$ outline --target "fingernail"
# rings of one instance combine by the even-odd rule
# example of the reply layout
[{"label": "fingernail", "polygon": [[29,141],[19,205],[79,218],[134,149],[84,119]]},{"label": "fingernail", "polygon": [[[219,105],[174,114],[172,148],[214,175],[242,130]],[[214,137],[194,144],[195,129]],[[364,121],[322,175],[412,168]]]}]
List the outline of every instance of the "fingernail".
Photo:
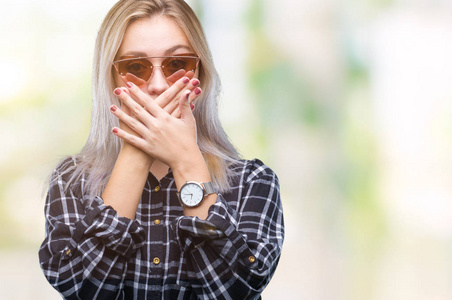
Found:
[{"label": "fingernail", "polygon": [[198,86],[200,82],[199,80],[195,79],[192,80],[192,85],[194,86]]},{"label": "fingernail", "polygon": [[190,104],[191,110],[193,111],[195,107],[193,104]]},{"label": "fingernail", "polygon": [[118,109],[117,108],[115,105],[112,105],[110,108],[111,111],[114,112]]},{"label": "fingernail", "polygon": [[196,88],[194,91],[196,95],[199,95],[201,93],[201,89],[200,88]]},{"label": "fingernail", "polygon": [[188,101],[190,94],[190,92],[187,92],[186,94],[186,98]]},{"label": "fingernail", "polygon": [[186,84],[191,80],[187,77],[184,77],[183,79],[183,83]]},{"label": "fingernail", "polygon": [[121,93],[121,89],[117,88],[114,90],[115,95],[119,96]]},{"label": "fingernail", "polygon": [[112,131],[113,133],[117,134],[118,133],[118,129],[117,128],[113,128]]},{"label": "fingernail", "polygon": [[126,86],[129,88],[132,88],[133,86],[134,85],[130,82],[126,82]]}]

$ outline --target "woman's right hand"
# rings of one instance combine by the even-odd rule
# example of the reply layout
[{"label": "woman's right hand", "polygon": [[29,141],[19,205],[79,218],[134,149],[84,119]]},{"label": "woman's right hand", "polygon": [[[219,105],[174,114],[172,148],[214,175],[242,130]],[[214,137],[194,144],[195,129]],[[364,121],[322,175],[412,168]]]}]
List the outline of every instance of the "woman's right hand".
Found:
[{"label": "woman's right hand", "polygon": [[[120,89],[128,94],[135,101],[143,107],[147,106],[146,105],[147,101],[154,101],[169,114],[178,118],[180,118],[180,112],[178,106],[179,100],[182,95],[182,91],[190,90],[190,92],[194,90],[200,84],[199,79],[195,78],[193,80],[194,72],[192,71],[185,72],[184,70],[180,70],[166,79],[170,83],[170,87],[163,93],[153,100],[149,97],[146,99],[139,99],[129,93],[128,89],[125,87],[120,87]],[[185,77],[190,78],[190,84],[183,86],[178,85],[174,86],[174,82],[175,83]],[[134,117],[128,107],[124,105],[121,105],[121,109],[130,116]],[[175,94],[169,90],[175,90],[176,94],[174,97],[169,97],[166,95]],[[120,126],[120,128],[125,130],[126,129]]]},{"label": "woman's right hand", "polygon": [[[129,91],[126,87],[120,87],[121,91],[127,93],[133,100],[145,108],[147,101],[154,101],[162,108],[171,115],[180,119],[179,100],[183,95],[182,92],[188,90],[193,91],[200,83],[198,79],[193,79],[194,74],[195,73],[191,71],[187,72],[180,70],[167,79],[171,86],[164,92],[155,99],[153,100],[149,97],[146,99],[139,99],[130,94]],[[120,128],[128,133],[139,136],[138,134],[120,120],[119,125]],[[173,84],[182,79],[184,77],[190,78],[190,84],[178,85]],[[121,109],[127,114],[135,118],[132,113],[129,107],[125,105],[121,105]],[[134,148],[125,141],[123,142],[126,147],[130,146]],[[168,95],[174,95],[175,92],[177,94],[173,97],[168,97]],[[190,102],[192,110],[195,106]],[[113,105],[111,109],[113,111]],[[142,150],[136,149],[140,151]]]},{"label": "woman's right hand", "polygon": [[[141,106],[145,108],[147,101],[154,101],[169,114],[179,119],[181,115],[179,107],[179,102],[180,98],[187,94],[187,90],[192,91],[198,86],[200,85],[199,79],[193,77],[194,73],[191,71],[187,72],[180,70],[167,79],[171,84],[171,86],[154,100],[150,97],[142,98],[138,98],[130,94],[129,90],[124,87],[118,88],[123,92],[127,93],[133,100]],[[138,153],[151,165],[155,159],[139,149],[125,141],[124,140],[122,150],[127,150],[128,153]],[[120,120],[119,123],[119,128],[130,134],[139,136],[135,131]],[[121,109],[128,115],[136,119],[131,110],[127,105],[121,105]],[[194,106],[192,103],[196,97],[190,97],[190,104],[193,110]],[[183,83],[182,81],[187,78],[189,79],[189,83]],[[114,110],[114,105],[109,109]]]}]

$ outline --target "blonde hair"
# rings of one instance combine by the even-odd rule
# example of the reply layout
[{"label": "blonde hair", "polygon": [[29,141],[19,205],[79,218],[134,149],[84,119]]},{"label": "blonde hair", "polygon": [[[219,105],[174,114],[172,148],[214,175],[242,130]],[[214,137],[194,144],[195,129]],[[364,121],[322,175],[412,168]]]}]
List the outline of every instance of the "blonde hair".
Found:
[{"label": "blonde hair", "polygon": [[119,125],[118,119],[109,112],[109,108],[112,104],[120,105],[119,100],[113,96],[114,83],[112,62],[122,42],[127,27],[134,21],[138,19],[160,16],[164,16],[170,18],[176,22],[186,35],[192,47],[201,60],[199,71],[199,77],[203,91],[202,97],[197,100],[196,108],[193,112],[196,119],[197,129],[198,145],[208,166],[212,179],[219,192],[227,192],[230,188],[233,174],[230,166],[240,159],[237,151],[224,131],[219,120],[217,108],[217,101],[220,91],[220,80],[214,66],[211,54],[201,25],[192,9],[182,0],[123,0],[117,2],[108,13],[101,26],[96,40],[92,82],[93,98],[91,129],[86,143],[80,153],[74,156],[76,164],[64,170],[65,174],[70,174],[67,186],[85,176],[84,189],[89,191],[90,196],[101,195],[110,176],[121,148],[121,140],[111,133],[111,128]]}]

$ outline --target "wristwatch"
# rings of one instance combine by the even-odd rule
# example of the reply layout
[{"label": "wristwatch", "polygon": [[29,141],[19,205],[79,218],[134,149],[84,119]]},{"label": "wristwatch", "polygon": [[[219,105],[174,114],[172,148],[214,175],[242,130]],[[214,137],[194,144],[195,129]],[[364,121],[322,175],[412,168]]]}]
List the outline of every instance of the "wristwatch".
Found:
[{"label": "wristwatch", "polygon": [[212,182],[200,182],[200,183],[192,181],[187,181],[181,188],[178,193],[179,199],[182,204],[187,207],[195,207],[199,206],[204,198],[205,197],[210,194],[216,193],[214,188]]}]

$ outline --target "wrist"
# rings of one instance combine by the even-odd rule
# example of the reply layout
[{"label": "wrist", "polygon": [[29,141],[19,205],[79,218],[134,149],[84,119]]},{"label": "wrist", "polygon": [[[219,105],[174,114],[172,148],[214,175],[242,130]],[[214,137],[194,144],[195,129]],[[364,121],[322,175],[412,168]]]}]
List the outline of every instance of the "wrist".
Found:
[{"label": "wrist", "polygon": [[180,160],[176,163],[170,166],[172,170],[176,183],[178,190],[188,181],[205,182],[210,182],[211,180],[210,174],[206,163],[200,151],[183,160]]},{"label": "wrist", "polygon": [[124,142],[120,151],[120,152],[119,156],[124,159],[128,160],[129,162],[135,166],[141,166],[147,170],[148,172],[154,160],[154,158],[150,156],[146,153],[144,152],[140,149],[126,142]]}]

